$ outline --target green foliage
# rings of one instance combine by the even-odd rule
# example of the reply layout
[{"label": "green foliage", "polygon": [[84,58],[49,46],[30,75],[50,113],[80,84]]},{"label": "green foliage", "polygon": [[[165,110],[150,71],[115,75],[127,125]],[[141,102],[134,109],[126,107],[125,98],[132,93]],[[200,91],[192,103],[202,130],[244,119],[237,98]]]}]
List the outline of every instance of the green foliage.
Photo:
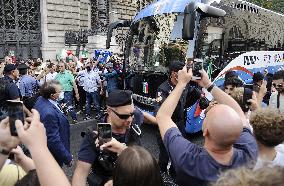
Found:
[{"label": "green foliage", "polygon": [[247,0],[247,1],[258,5],[267,9],[269,9],[280,13],[284,13],[284,0]]}]

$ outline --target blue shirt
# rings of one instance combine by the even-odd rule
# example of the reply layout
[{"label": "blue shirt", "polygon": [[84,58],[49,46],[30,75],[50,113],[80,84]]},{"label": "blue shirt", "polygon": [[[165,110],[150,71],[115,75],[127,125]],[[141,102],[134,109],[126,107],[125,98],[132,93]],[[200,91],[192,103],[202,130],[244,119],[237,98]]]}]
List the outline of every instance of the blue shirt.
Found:
[{"label": "blue shirt", "polygon": [[108,93],[109,93],[114,90],[118,88],[118,75],[117,73],[113,68],[112,72],[108,72],[103,75],[106,78],[107,82],[107,89]]},{"label": "blue shirt", "polygon": [[21,95],[21,96],[26,97],[32,97],[36,92],[39,86],[39,82],[33,77],[28,75],[24,75],[20,78],[19,87]]},{"label": "blue shirt", "polygon": [[[92,144],[88,139],[86,136],[85,136],[81,145],[80,148],[78,155],[78,160],[91,164],[93,164],[98,156],[98,155],[94,150]],[[143,114],[139,109],[135,109],[134,114],[134,116],[132,124],[135,124],[139,126],[140,127],[144,120],[144,118]],[[112,137],[119,141],[119,142],[127,144],[125,134],[118,134],[112,133]],[[105,122],[107,121],[103,121],[101,122]]]},{"label": "blue shirt", "polygon": [[205,148],[199,146],[183,138],[178,128],[170,128],[166,133],[164,137],[164,143],[165,147],[169,153],[171,160],[176,172],[176,178],[178,185],[182,186],[197,185],[204,185],[209,182],[213,182],[217,181],[219,173],[224,170],[236,168],[254,161],[257,159],[258,149],[256,141],[253,135],[249,129],[244,128],[239,138],[234,145],[234,150],[232,159],[230,165],[223,165],[219,163],[215,160],[210,155]]}]

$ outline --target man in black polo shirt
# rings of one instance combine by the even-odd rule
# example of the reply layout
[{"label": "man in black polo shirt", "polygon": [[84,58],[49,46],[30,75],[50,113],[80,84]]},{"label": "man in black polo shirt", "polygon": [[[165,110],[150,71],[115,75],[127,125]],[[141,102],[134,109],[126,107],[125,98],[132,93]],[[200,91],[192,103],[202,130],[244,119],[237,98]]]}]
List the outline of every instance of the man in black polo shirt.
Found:
[{"label": "man in black polo shirt", "polygon": [[[96,135],[92,135],[90,138],[90,133],[86,133],[78,154],[78,159],[77,166],[74,173],[72,181],[72,185],[79,185],[81,186],[86,185],[86,179],[88,178],[89,185],[102,185],[111,179],[113,166],[118,154],[127,147],[127,145],[133,144],[140,145],[140,138],[141,132],[140,127],[143,122],[152,123],[156,123],[156,119],[152,116],[134,107],[130,91],[119,90],[115,90],[109,94],[107,101],[107,114],[100,122],[106,123],[110,123],[112,128],[112,137],[114,138],[108,145],[111,143],[112,147],[108,148],[107,147],[108,151],[103,151],[94,143],[98,137]],[[90,172],[92,167],[92,172],[89,177],[88,176]],[[97,129],[93,129],[91,134],[95,134],[93,131]],[[96,128],[96,122],[94,125]],[[115,147],[115,150],[111,149]]]},{"label": "man in black polo shirt", "polygon": [[6,116],[7,108],[6,101],[9,100],[20,100],[20,96],[18,87],[17,86],[14,82],[18,77],[19,75],[19,73],[15,65],[11,64],[7,64],[4,68],[4,77],[0,79],[0,120],[4,119]]}]

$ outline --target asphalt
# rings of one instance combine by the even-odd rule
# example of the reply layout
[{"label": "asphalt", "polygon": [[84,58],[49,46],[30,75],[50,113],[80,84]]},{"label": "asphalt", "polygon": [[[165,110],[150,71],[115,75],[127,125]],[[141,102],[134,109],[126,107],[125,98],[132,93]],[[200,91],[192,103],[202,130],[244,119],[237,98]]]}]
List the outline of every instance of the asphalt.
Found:
[{"label": "asphalt", "polygon": [[[63,168],[65,172],[69,179],[71,179],[76,165],[77,159],[77,154],[79,150],[81,142],[82,142],[81,132],[85,130],[88,126],[91,126],[94,122],[95,120],[93,119],[85,121],[81,121],[83,120],[82,116],[80,117],[79,115],[79,122],[75,124],[71,124],[70,131],[71,129],[70,145],[71,143],[71,152],[74,158],[74,162],[75,162],[72,167],[66,167],[66,166]],[[142,146],[145,147],[157,160],[159,151],[157,144],[156,137],[157,126],[147,124],[143,124],[141,127],[142,133]],[[203,142],[202,138],[199,134],[198,136],[192,136],[191,141],[198,144],[202,144]]]}]

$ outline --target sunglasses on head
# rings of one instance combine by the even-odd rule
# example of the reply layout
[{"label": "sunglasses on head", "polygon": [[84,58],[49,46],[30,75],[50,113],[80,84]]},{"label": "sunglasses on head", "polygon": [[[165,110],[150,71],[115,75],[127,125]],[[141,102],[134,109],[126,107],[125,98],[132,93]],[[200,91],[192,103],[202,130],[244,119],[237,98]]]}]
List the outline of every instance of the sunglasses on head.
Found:
[{"label": "sunglasses on head", "polygon": [[134,112],[133,112],[129,114],[120,114],[113,110],[113,109],[109,109],[116,114],[119,118],[124,120],[128,119],[128,118],[133,116],[134,114]]}]

